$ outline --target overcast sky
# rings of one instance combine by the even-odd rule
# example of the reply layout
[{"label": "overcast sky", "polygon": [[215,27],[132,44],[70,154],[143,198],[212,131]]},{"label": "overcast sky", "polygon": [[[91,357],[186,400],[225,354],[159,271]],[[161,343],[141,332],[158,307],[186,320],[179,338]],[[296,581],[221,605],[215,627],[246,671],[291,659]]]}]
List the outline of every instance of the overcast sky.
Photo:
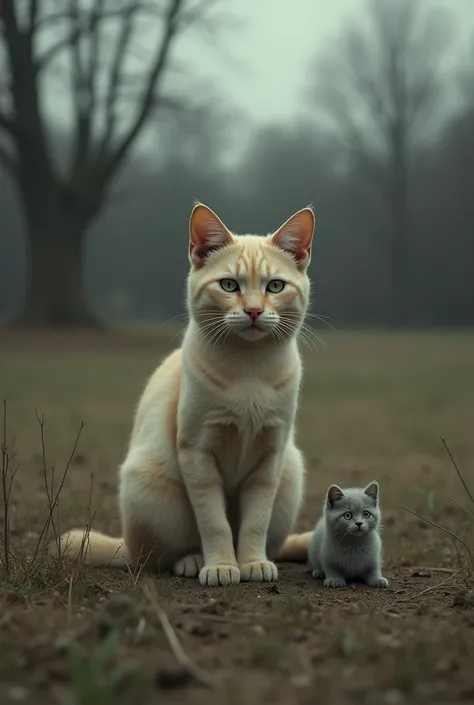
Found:
[{"label": "overcast sky", "polygon": [[[229,148],[234,154],[242,148],[242,140],[251,133],[251,125],[292,120],[304,111],[305,86],[309,84],[309,66],[312,58],[327,51],[337,50],[337,39],[346,24],[363,22],[366,17],[367,0],[223,0],[216,4],[216,13],[233,13],[235,21],[230,20],[222,27],[218,25],[211,42],[203,35],[192,31],[181,36],[174,47],[173,59],[181,63],[185,71],[184,93],[195,91],[200,92],[206,80],[212,90],[208,93],[219,102],[214,113],[217,117],[234,111],[238,119],[239,145],[238,150],[230,137]],[[455,28],[450,55],[454,60],[467,49],[469,37],[474,38],[474,0],[412,0],[421,3],[427,11],[433,11],[440,6],[450,10]],[[44,105],[53,120],[70,124],[72,106],[69,93],[62,88],[44,91]],[[138,38],[142,48],[154,46],[147,37],[147,25]],[[199,81],[194,82],[187,73],[186,66],[191,67]],[[144,134],[140,141],[142,145],[148,145],[148,135]],[[169,85],[173,88],[174,74],[168,74]],[[203,90],[203,101],[208,102],[207,92]],[[49,40],[55,43],[56,37],[52,33]]]},{"label": "overcast sky", "polygon": [[[233,6],[235,14],[242,19],[235,31],[227,28],[224,38],[225,53],[219,58],[218,51],[210,52],[209,58],[203,56],[204,70],[216,83],[229,105],[234,105],[256,121],[261,122],[280,118],[285,119],[291,114],[300,111],[304,85],[308,78],[307,68],[311,58],[315,53],[329,49],[346,23],[362,19],[366,4],[365,0],[234,0]],[[453,15],[456,31],[453,41],[453,49],[461,51],[466,47],[469,36],[474,36],[474,0],[412,0],[421,3],[429,10],[433,10],[438,6],[449,8]],[[237,61],[237,65],[226,58],[227,53],[233,55]]]}]

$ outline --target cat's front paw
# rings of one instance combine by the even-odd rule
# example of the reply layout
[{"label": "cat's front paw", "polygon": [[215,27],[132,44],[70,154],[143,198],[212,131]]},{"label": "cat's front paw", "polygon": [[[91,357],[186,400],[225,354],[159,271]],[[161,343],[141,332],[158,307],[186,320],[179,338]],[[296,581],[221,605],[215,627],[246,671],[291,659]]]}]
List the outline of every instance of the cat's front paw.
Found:
[{"label": "cat's front paw", "polygon": [[385,577],[381,576],[372,576],[368,578],[366,582],[368,586],[375,588],[387,588],[388,586],[388,581]]},{"label": "cat's front paw", "polygon": [[345,579],[344,578],[336,577],[329,577],[324,580],[324,586],[326,587],[339,588],[345,587],[346,583]]},{"label": "cat's front paw", "polygon": [[204,565],[204,560],[202,554],[191,554],[186,556],[185,556],[174,564],[173,569],[174,575],[182,577],[193,578],[197,578]]},{"label": "cat's front paw", "polygon": [[319,579],[324,578],[324,573],[321,569],[315,568],[317,569],[312,570],[312,577],[316,579]]},{"label": "cat's front paw", "polygon": [[221,565],[216,565],[204,566],[199,573],[199,580],[201,585],[211,587],[226,586],[240,583],[241,577],[240,571],[237,566],[228,564],[223,564]]},{"label": "cat's front paw", "polygon": [[276,566],[273,562],[266,560],[258,560],[240,564],[241,580],[247,582],[247,581],[260,582],[266,581],[267,582],[272,582],[278,580],[278,571]]}]

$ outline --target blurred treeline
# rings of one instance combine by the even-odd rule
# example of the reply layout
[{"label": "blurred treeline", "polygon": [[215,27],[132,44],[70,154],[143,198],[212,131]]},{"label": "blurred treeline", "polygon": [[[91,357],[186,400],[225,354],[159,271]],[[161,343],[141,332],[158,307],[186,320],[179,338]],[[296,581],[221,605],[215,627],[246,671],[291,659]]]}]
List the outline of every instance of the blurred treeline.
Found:
[{"label": "blurred treeline", "polygon": [[[474,325],[474,60],[455,52],[456,44],[451,34],[443,35],[443,52],[457,61],[436,63],[440,46],[426,27],[422,42],[407,59],[406,46],[396,48],[386,39],[382,45],[376,35],[388,30],[380,24],[368,29],[350,26],[337,47],[328,47],[308,69],[308,91],[297,118],[256,128],[220,112],[215,100],[207,111],[151,118],[153,126],[144,149],[135,151],[111,188],[100,212],[88,228],[85,242],[84,289],[87,301],[100,316],[111,321],[166,321],[182,311],[187,261],[187,225],[194,198],[212,207],[234,233],[266,233],[276,228],[296,210],[312,202],[317,224],[311,275],[314,283],[313,305],[315,312],[329,316],[337,326],[342,324]],[[0,315],[11,315],[21,309],[27,286],[27,236],[21,215],[22,197],[9,173],[0,172]],[[58,127],[54,132],[56,149],[67,151],[69,136]],[[347,74],[341,82],[341,56]],[[404,298],[401,307],[394,304],[394,297]],[[437,54],[434,62],[428,46]],[[374,64],[376,56],[387,59]]]}]

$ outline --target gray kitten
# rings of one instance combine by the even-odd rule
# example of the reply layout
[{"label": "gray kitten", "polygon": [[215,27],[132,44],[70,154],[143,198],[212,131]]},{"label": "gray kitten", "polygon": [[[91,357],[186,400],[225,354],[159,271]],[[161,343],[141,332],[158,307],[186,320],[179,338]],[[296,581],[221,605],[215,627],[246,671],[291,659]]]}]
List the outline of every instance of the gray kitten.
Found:
[{"label": "gray kitten", "polygon": [[324,508],[324,513],[317,523],[308,550],[309,565],[315,578],[324,578],[324,585],[328,587],[344,587],[347,581],[362,580],[371,587],[383,588],[388,586],[388,581],[381,573],[382,559],[382,545],[380,534],[379,485],[374,481],[364,488],[341,489],[338,485],[331,485],[327,492]]}]

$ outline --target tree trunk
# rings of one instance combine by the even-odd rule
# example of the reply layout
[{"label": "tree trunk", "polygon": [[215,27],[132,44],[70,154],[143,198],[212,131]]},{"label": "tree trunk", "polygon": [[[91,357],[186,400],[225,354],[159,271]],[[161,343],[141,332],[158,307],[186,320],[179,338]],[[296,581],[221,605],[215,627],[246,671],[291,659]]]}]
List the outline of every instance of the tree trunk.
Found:
[{"label": "tree trunk", "polygon": [[84,296],[82,275],[83,267],[85,236],[84,228],[65,219],[62,224],[60,218],[50,231],[31,220],[28,224],[28,238],[27,289],[26,300],[22,311],[14,323],[21,325],[58,328],[77,327],[99,327],[100,323],[89,307]]}]

